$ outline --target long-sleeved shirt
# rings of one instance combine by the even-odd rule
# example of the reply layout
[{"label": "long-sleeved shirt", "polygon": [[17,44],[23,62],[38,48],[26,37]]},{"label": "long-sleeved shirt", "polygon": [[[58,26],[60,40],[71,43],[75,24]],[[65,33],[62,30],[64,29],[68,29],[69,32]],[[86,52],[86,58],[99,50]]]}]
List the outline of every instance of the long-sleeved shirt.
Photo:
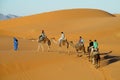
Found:
[{"label": "long-sleeved shirt", "polygon": [[43,32],[41,35],[44,39],[46,36]]},{"label": "long-sleeved shirt", "polygon": [[92,40],[89,44],[89,46],[93,46],[93,43]]},{"label": "long-sleeved shirt", "polygon": [[82,37],[79,41],[79,43],[84,43],[84,41]]},{"label": "long-sleeved shirt", "polygon": [[98,47],[98,43],[97,42],[93,42],[93,45],[96,50]]},{"label": "long-sleeved shirt", "polygon": [[65,34],[64,33],[62,34],[61,35],[60,39],[65,39]]}]

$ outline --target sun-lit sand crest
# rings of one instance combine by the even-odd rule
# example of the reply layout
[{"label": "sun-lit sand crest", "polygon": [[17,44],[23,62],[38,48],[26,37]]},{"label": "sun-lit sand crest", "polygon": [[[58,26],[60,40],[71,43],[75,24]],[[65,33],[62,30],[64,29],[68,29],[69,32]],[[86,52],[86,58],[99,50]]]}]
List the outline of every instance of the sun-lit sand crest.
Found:
[{"label": "sun-lit sand crest", "polygon": [[[24,80],[120,80],[119,73],[120,75],[120,68],[119,70],[120,64],[120,33],[119,35],[120,29],[120,18],[118,14],[116,15],[101,10],[91,9],[73,9],[69,10],[65,10],[50,12],[35,15],[29,16],[13,19],[2,21],[0,21],[0,80],[19,80],[17,79]],[[76,44],[79,39],[79,35],[83,37],[85,41],[85,47],[87,48],[89,40],[90,39],[95,40],[93,39],[97,39],[98,42],[101,55],[101,65],[99,69],[96,69],[88,60],[86,54],[81,57],[77,57],[74,48],[70,47],[69,50],[71,55],[68,55],[67,51],[66,50],[63,46],[60,50],[58,45],[51,43],[51,46],[48,53],[47,48],[47,44],[43,45],[44,47],[44,53],[40,48],[37,52],[38,44],[37,39],[40,34],[42,29],[44,29],[47,36],[50,39],[54,37],[57,39],[60,37],[60,33],[62,30],[65,34],[68,41],[72,41]],[[13,37],[17,37],[19,41],[19,50],[14,52],[13,48]],[[61,50],[61,52],[58,51]]]}]

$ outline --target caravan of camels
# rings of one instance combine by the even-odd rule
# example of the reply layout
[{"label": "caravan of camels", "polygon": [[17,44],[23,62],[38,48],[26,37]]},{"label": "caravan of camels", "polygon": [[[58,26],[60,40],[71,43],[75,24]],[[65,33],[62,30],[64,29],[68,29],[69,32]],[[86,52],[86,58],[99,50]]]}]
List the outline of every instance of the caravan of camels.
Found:
[{"label": "caravan of camels", "polygon": [[48,48],[48,52],[49,52],[51,44],[51,42],[52,42],[60,47],[65,46],[67,50],[67,52],[70,56],[69,49],[69,47],[71,47],[75,49],[78,57],[83,56],[79,53],[84,53],[84,55],[88,55],[89,60],[93,65],[94,63],[96,68],[100,67],[100,56],[98,46],[98,44],[96,40],[93,42],[90,40],[89,47],[88,45],[87,51],[88,52],[86,52],[84,44],[84,40],[80,35],[80,37],[79,41],[75,44],[74,45],[73,41],[68,41],[66,38],[64,33],[62,32],[61,31],[61,36],[57,42],[56,38],[53,38],[49,39],[45,34],[44,30],[42,30],[42,32],[37,41],[38,41],[38,47],[37,51],[39,51],[40,47],[43,53],[44,51],[44,49],[43,44],[47,44]]}]

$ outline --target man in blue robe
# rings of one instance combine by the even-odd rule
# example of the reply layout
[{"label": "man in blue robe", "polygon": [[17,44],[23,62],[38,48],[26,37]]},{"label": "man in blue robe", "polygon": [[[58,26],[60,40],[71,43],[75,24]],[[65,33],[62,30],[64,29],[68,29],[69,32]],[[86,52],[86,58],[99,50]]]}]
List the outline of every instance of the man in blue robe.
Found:
[{"label": "man in blue robe", "polygon": [[15,37],[13,38],[14,42],[14,50],[17,51],[18,49],[18,41]]}]

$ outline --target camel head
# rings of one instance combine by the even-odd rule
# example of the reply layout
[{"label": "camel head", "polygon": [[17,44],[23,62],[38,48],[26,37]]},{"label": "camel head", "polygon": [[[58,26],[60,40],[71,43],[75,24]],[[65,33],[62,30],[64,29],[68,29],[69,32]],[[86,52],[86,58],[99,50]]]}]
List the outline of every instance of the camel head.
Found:
[{"label": "camel head", "polygon": [[50,39],[56,40],[56,38],[54,37]]},{"label": "camel head", "polygon": [[74,49],[75,46],[73,42],[74,41],[69,41],[69,45],[73,47]]}]

